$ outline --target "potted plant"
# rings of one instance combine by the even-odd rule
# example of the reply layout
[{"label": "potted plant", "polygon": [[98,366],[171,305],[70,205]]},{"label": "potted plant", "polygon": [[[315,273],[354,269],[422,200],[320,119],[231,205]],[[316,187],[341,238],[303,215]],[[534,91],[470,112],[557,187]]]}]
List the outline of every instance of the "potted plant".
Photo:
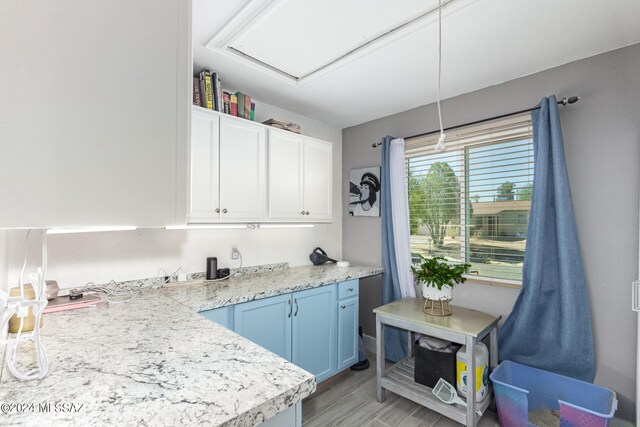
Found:
[{"label": "potted plant", "polygon": [[[422,296],[427,300],[425,303],[425,311],[428,306],[427,302],[431,301],[430,307],[434,307],[433,301],[440,301],[442,315],[452,314],[450,308],[445,306],[443,302],[447,302],[452,299],[452,287],[467,280],[462,275],[472,266],[469,264],[449,264],[445,258],[440,257],[426,258],[420,255],[421,261],[420,265],[412,266],[414,277],[421,285]],[[437,314],[431,310],[430,314]]]}]

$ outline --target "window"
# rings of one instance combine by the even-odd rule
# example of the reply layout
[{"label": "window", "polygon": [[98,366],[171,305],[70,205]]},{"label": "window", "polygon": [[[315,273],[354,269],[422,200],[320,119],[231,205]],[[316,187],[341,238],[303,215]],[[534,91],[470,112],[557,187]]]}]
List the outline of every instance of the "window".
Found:
[{"label": "window", "polygon": [[533,153],[531,121],[527,114],[464,128],[447,133],[446,151],[435,151],[438,133],[406,140],[405,148],[406,167],[408,178],[411,243],[411,250],[414,261],[420,254],[426,257],[441,256],[454,263],[466,262],[472,265],[469,274],[498,281],[521,281],[530,210],[533,179]]}]

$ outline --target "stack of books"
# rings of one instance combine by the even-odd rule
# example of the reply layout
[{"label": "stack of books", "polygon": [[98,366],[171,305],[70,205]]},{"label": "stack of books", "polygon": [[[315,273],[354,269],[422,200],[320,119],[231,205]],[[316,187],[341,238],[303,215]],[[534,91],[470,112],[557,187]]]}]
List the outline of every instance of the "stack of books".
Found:
[{"label": "stack of books", "polygon": [[280,129],[286,130],[294,133],[301,134],[301,129],[300,125],[290,122],[283,121],[271,118],[264,122],[263,124]]},{"label": "stack of books", "polygon": [[223,90],[221,81],[217,73],[205,69],[193,78],[193,104],[209,109],[225,113],[230,115],[247,119],[254,120],[255,114],[255,102],[252,101],[250,96],[240,92],[232,93]]}]

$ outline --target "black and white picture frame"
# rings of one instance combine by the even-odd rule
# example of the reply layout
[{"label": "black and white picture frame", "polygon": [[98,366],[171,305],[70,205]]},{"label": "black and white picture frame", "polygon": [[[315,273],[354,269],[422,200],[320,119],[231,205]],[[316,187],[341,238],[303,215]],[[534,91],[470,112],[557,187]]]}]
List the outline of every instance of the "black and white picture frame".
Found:
[{"label": "black and white picture frame", "polygon": [[368,168],[350,169],[350,181],[349,185],[350,189],[349,200],[349,215],[354,216],[380,217],[380,167],[366,167]]}]

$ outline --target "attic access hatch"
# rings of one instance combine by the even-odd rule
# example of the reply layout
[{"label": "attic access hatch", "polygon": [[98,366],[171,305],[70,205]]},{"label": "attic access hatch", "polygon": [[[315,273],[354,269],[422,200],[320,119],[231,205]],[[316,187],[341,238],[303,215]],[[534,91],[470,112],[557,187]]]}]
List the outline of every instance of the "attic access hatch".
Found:
[{"label": "attic access hatch", "polygon": [[390,2],[386,0],[357,0],[346,2],[339,0],[251,0],[207,43],[206,47],[241,59],[252,65],[297,85],[376,49],[380,46],[416,30],[437,19],[438,0],[405,0],[401,2]]}]

